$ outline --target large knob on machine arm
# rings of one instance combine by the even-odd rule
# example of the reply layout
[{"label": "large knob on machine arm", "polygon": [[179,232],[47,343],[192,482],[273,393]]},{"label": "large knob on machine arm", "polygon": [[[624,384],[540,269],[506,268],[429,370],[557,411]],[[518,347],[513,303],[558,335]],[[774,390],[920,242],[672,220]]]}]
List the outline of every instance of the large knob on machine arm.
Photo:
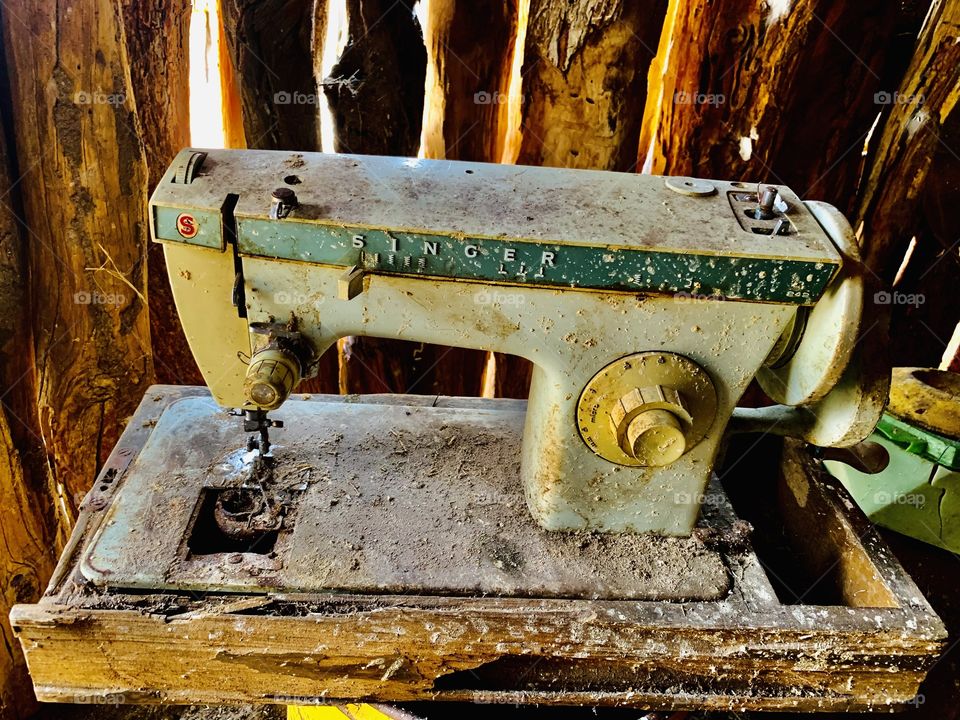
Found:
[{"label": "large knob on machine arm", "polygon": [[635,388],[620,398],[611,411],[611,418],[620,446],[624,452],[646,466],[663,466],[673,462],[683,455],[686,449],[683,422],[692,423],[692,418],[684,406],[679,394],[674,388],[657,385],[645,388]]},{"label": "large knob on machine arm", "polygon": [[581,394],[577,409],[578,428],[585,443],[598,455],[611,462],[633,467],[658,467],[673,463],[700,442],[715,419],[717,405],[716,391],[708,373],[689,358],[670,352],[653,351],[628,355],[605,366],[589,381]]}]

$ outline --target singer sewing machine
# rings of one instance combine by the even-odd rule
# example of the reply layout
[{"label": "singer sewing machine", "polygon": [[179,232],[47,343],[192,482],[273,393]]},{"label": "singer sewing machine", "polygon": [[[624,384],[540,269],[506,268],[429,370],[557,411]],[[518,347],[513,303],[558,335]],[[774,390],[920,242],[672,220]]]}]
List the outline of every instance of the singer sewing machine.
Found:
[{"label": "singer sewing machine", "polygon": [[[874,314],[852,231],[840,213],[823,202],[804,202],[786,187],[711,180],[409,159],[257,151],[183,150],[149,201],[152,240],[162,243],[178,315],[209,390],[157,387],[148,395],[86,502],[80,526],[47,595],[97,625],[95,651],[51,658],[58,639],[86,647],[77,627],[51,618],[48,606],[21,606],[14,616],[42,698],[57,699],[91,681],[90,662],[104,673],[97,692],[142,693],[165,700],[316,702],[330,697],[605,703],[668,707],[869,708],[909,703],[944,638],[943,627],[913,585],[805,448],[854,446],[871,432],[886,403],[889,373],[882,360],[883,326]],[[522,355],[535,365],[528,401],[404,396],[297,396],[298,383],[316,373],[319,357],[339,339],[357,334]],[[763,571],[773,563],[764,539],[751,543],[749,522],[778,506],[787,542],[802,557],[822,602],[803,605],[811,589]],[[739,433],[791,436],[781,463],[724,450]],[[736,405],[754,378],[775,404],[750,410]],[[173,641],[183,654],[157,662],[148,649]],[[163,598],[164,608],[138,617],[136,597]],[[733,506],[724,490],[747,477]]]}]

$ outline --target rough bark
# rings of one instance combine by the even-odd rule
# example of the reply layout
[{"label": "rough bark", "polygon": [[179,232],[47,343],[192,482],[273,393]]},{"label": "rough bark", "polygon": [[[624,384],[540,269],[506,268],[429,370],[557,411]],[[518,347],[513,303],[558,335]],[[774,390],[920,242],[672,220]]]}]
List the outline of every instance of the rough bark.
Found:
[{"label": "rough bark", "polygon": [[[188,0],[121,0],[128,54],[137,60],[130,65],[133,96],[140,124],[148,174],[148,188],[151,193],[177,152],[190,144],[189,103],[189,27],[192,6]],[[150,325],[154,364],[158,382],[176,384],[204,384],[185,338],[167,278],[162,246],[151,242],[148,246],[148,288]]]},{"label": "rough bark", "polygon": [[[855,223],[868,265],[886,280],[892,280],[916,227],[931,168],[938,154],[947,151],[956,163],[959,117],[957,107],[960,96],[960,3],[949,0],[935,0],[919,38],[915,54],[900,85],[875,147],[870,154],[870,165],[864,177],[858,203]],[[946,140],[947,133],[954,139],[952,147]]]},{"label": "rough bark", "polygon": [[14,132],[26,223],[33,345],[36,367],[39,422],[53,474],[63,489],[66,512],[71,516],[153,377],[145,292],[147,165],[140,140],[119,4],[64,4],[49,0],[28,0],[3,13],[3,29],[10,74]]},{"label": "rough bark", "polygon": [[10,610],[15,604],[37,601],[53,569],[55,560],[53,543],[48,521],[53,514],[49,495],[35,487],[20,453],[15,445],[10,421],[5,406],[0,413],[0,546],[0,716],[7,720],[17,720],[28,717],[35,708],[35,700],[19,642],[15,639],[8,619]]},{"label": "rough bark", "polygon": [[828,0],[796,0],[786,8],[744,0],[671,0],[667,21],[669,42],[662,42],[653,74],[639,156],[652,173],[787,183],[804,198],[824,199],[848,211],[856,187],[864,142],[878,112],[884,108],[882,92],[895,89],[925,10],[921,3],[835,3]]},{"label": "rough bark", "polygon": [[423,148],[426,157],[498,163],[502,155],[507,123],[509,84],[517,31],[517,0],[480,0],[474,3],[463,0],[431,0],[427,22],[427,86],[429,95],[426,106]]},{"label": "rough bark", "polygon": [[[223,5],[231,0],[221,0],[216,28],[209,27],[211,18],[208,14],[208,37],[215,32],[217,36],[218,61],[221,83],[221,107],[224,129],[224,143],[227,148],[246,148],[241,96],[240,81],[231,53],[224,23]],[[208,72],[215,72],[217,68],[208,68]]]},{"label": "rough bark", "polygon": [[262,149],[304,150],[309,151],[319,149],[318,91],[313,70],[313,30],[314,0],[221,0],[223,26],[231,58],[238,77],[244,129],[247,147]]},{"label": "rough bark", "polygon": [[[955,211],[960,205],[960,162],[954,153],[960,146],[960,113],[953,113],[939,130],[941,142],[934,148],[930,167],[914,212],[915,220],[907,227],[916,244],[903,270],[897,273],[891,296],[891,336],[897,340],[891,347],[891,361],[894,366],[937,367],[943,360],[960,318],[960,304],[952,300],[960,283],[960,218]],[[891,256],[891,265],[898,264],[901,250]],[[948,367],[952,358],[946,357]]]},{"label": "rough bark", "polygon": [[[59,526],[56,496],[46,470],[36,413],[35,396],[36,390],[30,346],[32,337],[23,238],[17,190],[11,178],[17,176],[14,160],[7,148],[6,117],[0,127],[0,717],[11,720],[26,718],[35,708],[36,703],[19,643],[15,638],[8,617],[13,604],[37,601],[53,569],[57,551],[64,539],[66,528]],[[0,104],[5,115],[10,109],[5,64],[0,53]]]},{"label": "rough bark", "polygon": [[[647,75],[660,36],[667,0],[633,4],[624,0],[531,0],[522,67],[520,144],[516,161],[521,164],[624,171],[635,171],[642,116],[646,100]],[[526,360],[497,354],[494,386],[497,397],[527,397],[532,367]]]},{"label": "rough bark", "polygon": [[646,98],[647,72],[660,36],[667,0],[643,3],[620,0],[531,0],[523,61],[521,145],[517,162],[523,164],[628,171],[635,169],[642,116]]},{"label": "rough bark", "polygon": [[[346,47],[323,84],[334,120],[334,144],[336,152],[404,156],[416,156],[420,143],[425,90],[426,52],[419,24],[412,12],[413,3],[406,0],[347,0],[348,39]],[[369,393],[390,392],[432,394],[475,395],[480,393],[482,354],[423,343],[411,343],[367,337],[350,337],[340,342],[340,391],[348,393]]]},{"label": "rough bark", "polygon": [[323,89],[333,114],[335,133],[335,151],[345,153],[415,156],[419,148],[423,110],[426,54],[421,31],[412,9],[415,0],[347,0],[348,41],[330,76],[323,79]]}]

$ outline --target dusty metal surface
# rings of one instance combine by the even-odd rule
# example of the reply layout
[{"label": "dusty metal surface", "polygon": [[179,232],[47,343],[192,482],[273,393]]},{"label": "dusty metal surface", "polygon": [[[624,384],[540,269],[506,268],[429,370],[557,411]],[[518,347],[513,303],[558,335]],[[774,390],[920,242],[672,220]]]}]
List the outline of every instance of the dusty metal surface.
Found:
[{"label": "dusty metal surface", "polygon": [[[730,584],[724,559],[697,537],[667,538],[644,535],[546,531],[539,527],[527,510],[519,475],[520,447],[524,415],[522,403],[491,404],[488,408],[422,406],[293,399],[274,415],[285,427],[273,433],[275,464],[271,478],[257,476],[238,423],[207,397],[177,400],[163,413],[127,476],[82,564],[85,577],[107,587],[185,590],[319,592],[373,592],[555,597],[711,600],[724,596]],[[704,522],[721,533],[732,521],[730,515],[712,513]],[[726,504],[718,487],[707,501],[714,509]]]},{"label": "dusty metal surface", "polygon": [[[221,229],[221,208],[235,195],[238,250],[245,255],[363,268],[371,272],[471,279],[516,284],[700,294],[806,304],[816,301],[841,261],[830,241],[798,197],[786,187],[776,187],[785,233],[772,234],[772,222],[746,218],[749,206],[728,199],[757,189],[742,183],[699,179],[715,191],[707,196],[684,195],[671,190],[661,177],[622,173],[384,157],[253,151],[208,150],[193,181],[180,183],[178,167],[196,152],[183,150],[150,201],[154,239],[220,249],[227,241]],[[290,198],[278,214],[274,191]]]},{"label": "dusty metal surface", "polygon": [[[876,393],[851,346],[863,293],[853,258],[837,253],[847,227],[837,211],[818,203],[805,204],[787,188],[770,186],[760,194],[740,182],[660,178],[631,174],[406,159],[258,151],[182,151],[154,193],[150,207],[153,238],[163,243],[172,290],[192,352],[216,400],[223,406],[257,412],[265,440],[271,414],[339,337],[370,336],[519,355],[534,363],[519,471],[529,511],[547,530],[638,532],[687,537],[694,527],[727,424],[741,395],[769,359],[771,348],[785,364],[770,381],[785,386],[781,405],[748,416],[751,429],[791,433],[822,446],[854,443],[871,431],[887,389]],[[649,387],[626,381],[612,384],[610,397],[588,398],[578,421],[578,399],[607,368],[621,375],[628,357],[678,357],[685,370]],[[800,313],[815,330],[796,342],[779,340],[786,328],[801,328]],[[271,328],[264,346],[247,331]],[[661,407],[629,399],[669,397]],[[836,335],[835,351],[822,351]]]}]

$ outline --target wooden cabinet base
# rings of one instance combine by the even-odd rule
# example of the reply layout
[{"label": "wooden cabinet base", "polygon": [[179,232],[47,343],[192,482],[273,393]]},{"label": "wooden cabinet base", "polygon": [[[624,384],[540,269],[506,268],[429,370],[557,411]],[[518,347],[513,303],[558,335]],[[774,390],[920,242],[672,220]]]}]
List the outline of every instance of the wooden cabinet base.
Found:
[{"label": "wooden cabinet base", "polygon": [[[253,702],[306,705],[337,700],[415,701],[420,700],[631,706],[664,709],[890,710],[910,704],[947,638],[942,624],[867,521],[797,442],[786,441],[779,469],[747,454],[728,473],[749,478],[745,508],[762,490],[774,498],[751,538],[749,524],[733,516],[727,496],[717,486],[707,498],[698,540],[720,555],[729,576],[729,588],[719,599],[697,600],[582,599],[577,597],[524,597],[521,583],[507,597],[347,591],[289,592],[275,588],[233,593],[122,588],[94,584],[81,573],[82,560],[101,529],[117,518],[111,503],[128,479],[164,408],[178,398],[201,395],[201,389],[152,387],[85,503],[77,529],[41,602],[15,606],[11,618],[26,655],[39,699],[52,702],[195,703],[223,704]],[[426,398],[430,403],[465,408],[502,401]],[[350,401],[423,404],[424,398],[390,396]],[[130,536],[149,552],[150,527],[139,527]],[[810,580],[798,594],[787,576],[802,571]],[[774,544],[790,553],[787,565],[777,565]],[[477,518],[464,519],[464,539],[477,530]],[[761,532],[766,524],[779,529],[776,539]]]}]

